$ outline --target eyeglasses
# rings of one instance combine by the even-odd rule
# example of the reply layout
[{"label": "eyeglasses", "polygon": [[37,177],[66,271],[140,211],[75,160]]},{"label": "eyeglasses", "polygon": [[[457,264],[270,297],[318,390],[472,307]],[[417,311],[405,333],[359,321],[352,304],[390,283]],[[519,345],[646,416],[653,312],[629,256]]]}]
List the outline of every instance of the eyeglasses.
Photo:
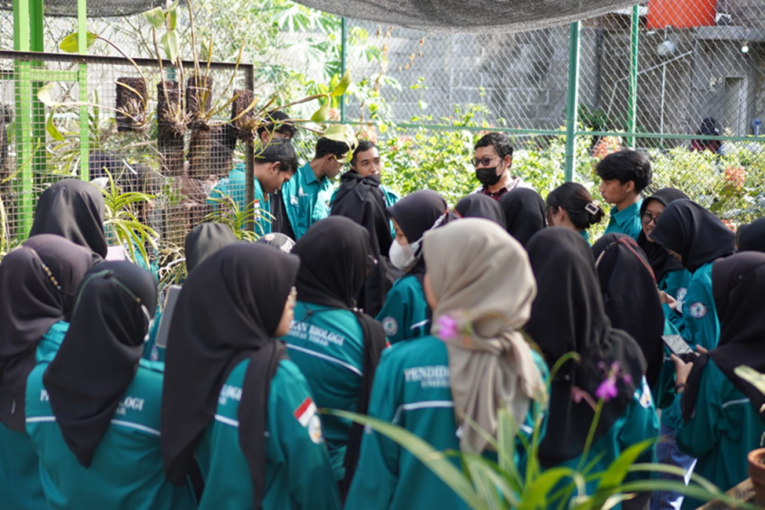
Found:
[{"label": "eyeglasses", "polygon": [[656,216],[652,216],[649,212],[645,212],[642,217],[643,223],[648,224],[649,224],[654,221],[654,225],[656,225],[661,215]]},{"label": "eyeglasses", "polygon": [[494,156],[492,157],[486,157],[479,159],[473,159],[472,163],[473,163],[474,167],[483,166],[485,167],[489,165],[493,159],[500,157],[498,156]]}]

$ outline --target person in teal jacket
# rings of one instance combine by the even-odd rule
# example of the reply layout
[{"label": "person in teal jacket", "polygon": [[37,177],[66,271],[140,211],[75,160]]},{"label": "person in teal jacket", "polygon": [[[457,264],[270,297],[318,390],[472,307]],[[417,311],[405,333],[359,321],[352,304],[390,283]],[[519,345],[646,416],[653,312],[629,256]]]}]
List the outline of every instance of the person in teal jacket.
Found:
[{"label": "person in teal jacket", "polygon": [[642,230],[640,214],[641,202],[641,192],[652,183],[652,171],[650,161],[646,155],[631,149],[625,149],[610,154],[601,160],[596,166],[595,170],[601,181],[599,190],[604,200],[613,206],[610,212],[610,218],[605,233],[618,233],[625,234],[636,240]]},{"label": "person in teal jacket", "polygon": [[[254,161],[254,201],[253,205],[256,215],[256,232],[261,235],[270,233],[272,229],[272,205],[268,199],[270,194],[282,187],[285,182],[289,181],[297,169],[297,158],[295,150],[291,142],[283,139],[276,139],[256,153]],[[228,176],[220,180],[211,192],[207,202],[218,207],[229,207],[228,200],[232,201],[241,212],[247,207],[245,189],[245,168],[243,163],[239,163],[230,171]]]},{"label": "person in teal jacket", "polygon": [[20,247],[8,253],[0,264],[0,365],[0,470],[0,506],[22,510],[35,510],[47,508],[38,467],[38,457],[26,432],[24,407],[27,379],[37,362],[53,359],[66,332],[74,304],[75,291],[93,262],[91,249],[77,245],[61,236],[50,234],[40,234],[30,238]]},{"label": "person in teal jacket", "polygon": [[701,346],[708,350],[716,347],[720,333],[720,327],[715,308],[715,302],[712,291],[712,263],[719,258],[729,256],[735,252],[735,235],[714,215],[699,205],[689,200],[674,200],[665,208],[650,237],[666,250],[692,274],[682,308],[683,326],[680,330],[687,342],[693,346]]},{"label": "person in teal jacket", "polygon": [[[587,465],[593,465],[587,475],[604,472],[629,447],[639,442],[658,437],[659,424],[650,389],[645,379],[646,362],[640,347],[630,335],[612,327],[606,313],[592,254],[583,239],[570,229],[553,227],[539,232],[529,242],[527,249],[539,290],[526,331],[542,350],[548,365],[553,366],[566,353],[575,352],[580,356],[580,361],[568,360],[553,379],[546,434],[540,445],[539,458],[541,465],[547,469],[558,466],[568,467],[582,473]],[[604,404],[590,450],[586,452],[585,447],[595,412],[595,399],[603,399]],[[621,503],[624,508],[642,508],[651,495],[645,492],[630,502]],[[649,447],[636,462],[651,462],[655,460],[654,447]],[[593,494],[599,477],[592,477],[586,484],[587,494]],[[649,475],[633,473],[630,478],[643,478]],[[564,496],[575,496],[573,485]]]},{"label": "person in teal jacket", "polygon": [[[311,388],[318,408],[340,409],[361,414],[367,413],[374,374],[382,352],[388,346],[382,326],[371,317],[356,309],[354,297],[364,283],[371,251],[368,234],[365,229],[347,218],[335,216],[320,221],[312,226],[291,251],[300,257],[301,263],[296,285],[299,299],[289,334],[285,338],[291,360],[300,368]],[[324,420],[324,435],[336,481],[341,482],[341,495],[346,492],[355,469],[363,428],[337,416],[326,416]]]},{"label": "person in teal jacket", "polygon": [[80,288],[70,326],[54,360],[39,364],[30,374],[26,390],[26,428],[39,459],[40,475],[48,507],[54,509],[112,508],[151,509],[195,509],[196,504],[191,486],[174,487],[162,475],[160,440],[160,420],[162,374],[148,362],[142,360],[143,344],[156,303],[157,285],[151,273],[130,262],[102,262],[89,270]]},{"label": "person in teal jacket", "polygon": [[426,301],[422,285],[425,269],[424,260],[422,256],[422,240],[424,233],[448,221],[446,201],[436,192],[429,190],[419,190],[405,197],[387,210],[397,235],[391,245],[389,256],[391,262],[405,274],[394,283],[387,295],[382,309],[377,315],[377,319],[382,324],[389,342],[393,344],[404,340],[426,336],[430,329],[431,311]]},{"label": "person in teal jacket", "polygon": [[579,183],[566,182],[549,193],[546,201],[548,222],[550,226],[568,228],[577,232],[590,246],[591,243],[588,230],[591,226],[601,222],[605,214],[598,202],[593,199],[587,189]]},{"label": "person in teal jacket", "polygon": [[[765,335],[765,322],[760,301],[751,297],[765,294],[765,253],[746,252],[715,262],[712,273],[716,310],[722,326],[722,333],[716,348],[712,350],[699,349],[700,353],[690,364],[673,355],[677,370],[677,396],[670,410],[677,429],[677,440],[679,448],[698,459],[694,472],[715,484],[721,491],[727,491],[747,478],[747,453],[762,446],[762,438],[765,433],[765,416],[763,412],[765,397],[761,391],[735,374],[736,367],[745,366],[760,372],[765,371],[765,349],[762,340]],[[696,508],[705,503],[686,497],[682,509]]]},{"label": "person in teal jacket", "polygon": [[[485,434],[497,438],[497,411],[505,408],[518,424],[526,424],[519,431],[527,437],[533,429],[528,427],[528,415],[536,405],[546,402],[547,393],[541,359],[536,357],[520,331],[528,318],[536,290],[533,274],[522,246],[499,226],[487,220],[471,218],[454,222],[425,235],[423,248],[427,271],[424,281],[425,292],[434,314],[433,335],[394,346],[384,354],[376,376],[369,412],[370,416],[399,426],[418,436],[440,451],[449,450],[493,455]],[[345,506],[349,509],[467,509],[467,505],[434,474],[401,446],[371,430],[364,435],[359,465]]]},{"label": "person in teal jacket", "polygon": [[166,476],[173,483],[182,483],[191,472],[200,471],[205,485],[199,503],[199,509],[244,510],[337,509],[340,505],[337,485],[324,442],[321,419],[305,378],[295,364],[287,359],[285,343],[274,339],[289,333],[296,297],[294,286],[300,259],[266,245],[255,243],[237,243],[223,248],[211,256],[190,274],[178,299],[168,342],[162,414],[162,449]]},{"label": "person in teal jacket", "polygon": [[320,220],[329,216],[329,206],[334,190],[332,182],[339,174],[343,167],[343,163],[338,162],[351,150],[348,144],[322,137],[317,141],[314,159],[299,168],[295,176],[283,185],[281,193],[285,206],[286,213],[296,240],[303,236],[311,225]]}]

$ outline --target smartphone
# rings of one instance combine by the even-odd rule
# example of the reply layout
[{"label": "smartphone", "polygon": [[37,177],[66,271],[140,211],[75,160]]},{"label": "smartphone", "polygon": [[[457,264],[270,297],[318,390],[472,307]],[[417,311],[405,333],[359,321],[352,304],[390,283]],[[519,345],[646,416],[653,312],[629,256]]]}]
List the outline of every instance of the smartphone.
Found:
[{"label": "smartphone", "polygon": [[176,303],[182,288],[181,286],[171,285],[168,289],[155,343],[159,348],[166,348],[169,335],[170,326]]},{"label": "smartphone", "polygon": [[663,335],[662,339],[664,343],[669,349],[671,352],[677,356],[681,356],[685,354],[695,353],[694,352],[686,341],[679,335]]}]

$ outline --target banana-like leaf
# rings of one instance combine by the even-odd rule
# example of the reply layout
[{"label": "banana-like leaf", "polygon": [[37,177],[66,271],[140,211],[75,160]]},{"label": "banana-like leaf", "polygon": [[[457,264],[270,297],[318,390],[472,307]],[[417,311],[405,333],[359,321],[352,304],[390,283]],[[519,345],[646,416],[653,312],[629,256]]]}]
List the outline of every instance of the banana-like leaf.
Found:
[{"label": "banana-like leaf", "polygon": [[319,123],[324,122],[329,119],[330,112],[330,108],[331,104],[330,105],[329,97],[325,102],[311,117],[311,121]]},{"label": "banana-like leaf", "polygon": [[[68,35],[60,42],[59,47],[60,50],[67,53],[79,53],[79,32],[75,32]],[[98,38],[97,35],[87,31],[86,36],[86,48],[90,48]]]},{"label": "banana-like leaf", "polygon": [[340,80],[338,84],[335,88],[331,93],[331,97],[338,97],[343,95],[351,84],[351,75],[350,70],[347,70]]}]

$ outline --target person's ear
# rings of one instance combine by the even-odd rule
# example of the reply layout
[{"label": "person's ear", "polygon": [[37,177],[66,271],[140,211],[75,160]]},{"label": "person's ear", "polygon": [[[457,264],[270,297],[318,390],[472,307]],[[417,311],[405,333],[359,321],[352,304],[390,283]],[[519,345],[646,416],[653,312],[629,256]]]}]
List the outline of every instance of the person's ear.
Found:
[{"label": "person's ear", "polygon": [[281,167],[281,163],[279,162],[273,162],[271,166],[271,170],[273,173],[277,173],[280,171]]},{"label": "person's ear", "polygon": [[508,155],[503,158],[503,162],[505,163],[506,167],[506,169],[510,168],[512,163],[512,156],[510,155]]},{"label": "person's ear", "polygon": [[629,193],[635,191],[635,185],[634,181],[628,181],[625,185],[625,191]]}]

